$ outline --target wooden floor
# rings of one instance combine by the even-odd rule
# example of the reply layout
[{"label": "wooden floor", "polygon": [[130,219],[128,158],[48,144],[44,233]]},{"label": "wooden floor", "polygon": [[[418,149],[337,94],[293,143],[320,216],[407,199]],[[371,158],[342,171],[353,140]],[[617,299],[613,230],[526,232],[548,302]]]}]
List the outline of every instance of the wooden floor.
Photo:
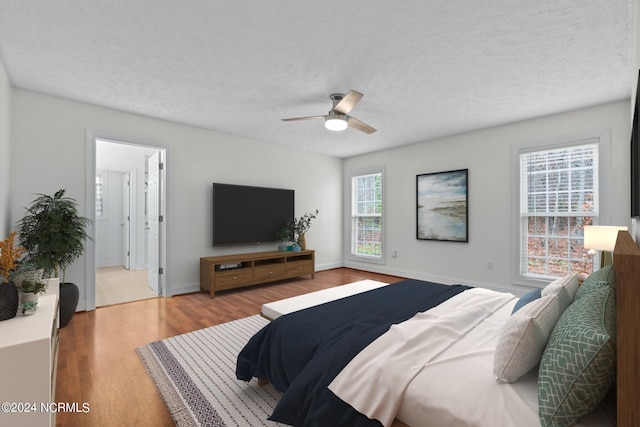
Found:
[{"label": "wooden floor", "polygon": [[95,311],[76,313],[69,325],[60,331],[60,341],[57,380],[56,401],[90,405],[87,413],[57,413],[57,426],[113,426],[117,425],[154,426],[174,426],[173,420],[138,357],[135,349],[151,342],[259,313],[262,304],[297,295],[365,279],[393,282],[401,278],[343,268],[317,272],[314,279],[299,278],[273,284],[220,292],[212,300],[204,292],[165,298],[159,298],[99,308]]}]

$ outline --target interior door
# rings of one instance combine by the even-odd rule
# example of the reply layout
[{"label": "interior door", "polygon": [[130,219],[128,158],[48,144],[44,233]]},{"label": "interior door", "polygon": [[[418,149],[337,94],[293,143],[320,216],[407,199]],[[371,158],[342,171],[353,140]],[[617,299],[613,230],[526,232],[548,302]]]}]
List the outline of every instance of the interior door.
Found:
[{"label": "interior door", "polygon": [[124,173],[122,180],[122,220],[121,220],[123,243],[123,257],[122,266],[129,271],[130,267],[131,248],[130,241],[130,234],[131,226],[130,222],[131,218],[130,199],[131,201],[130,182],[130,173]]},{"label": "interior door", "polygon": [[160,172],[162,161],[162,152],[158,151],[148,159],[148,184],[147,189],[148,231],[147,235],[148,241],[148,282],[149,286],[156,294],[160,295],[160,279],[159,275],[160,263],[160,225],[162,213],[160,209],[161,201],[161,187]]}]

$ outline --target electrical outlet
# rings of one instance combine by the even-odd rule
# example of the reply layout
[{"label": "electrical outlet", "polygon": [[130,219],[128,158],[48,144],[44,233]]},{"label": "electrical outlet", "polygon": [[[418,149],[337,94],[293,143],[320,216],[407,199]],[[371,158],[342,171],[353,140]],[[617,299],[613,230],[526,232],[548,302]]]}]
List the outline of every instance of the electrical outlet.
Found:
[{"label": "electrical outlet", "polygon": [[397,258],[398,255],[398,251],[397,250],[393,250],[391,254],[392,259],[393,258]]},{"label": "electrical outlet", "polygon": [[492,261],[488,261],[487,264],[487,270],[493,270],[493,263]]}]

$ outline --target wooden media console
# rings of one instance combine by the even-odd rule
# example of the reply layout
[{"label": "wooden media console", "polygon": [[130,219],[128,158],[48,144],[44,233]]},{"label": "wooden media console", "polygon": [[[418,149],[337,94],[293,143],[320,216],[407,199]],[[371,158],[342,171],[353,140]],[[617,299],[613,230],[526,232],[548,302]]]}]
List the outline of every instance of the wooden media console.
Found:
[{"label": "wooden media console", "polygon": [[261,252],[222,256],[204,257],[200,258],[200,290],[207,291],[212,299],[216,291],[260,284],[305,275],[311,275],[311,279],[315,277],[315,250],[305,250],[298,252],[285,252],[279,251]]}]

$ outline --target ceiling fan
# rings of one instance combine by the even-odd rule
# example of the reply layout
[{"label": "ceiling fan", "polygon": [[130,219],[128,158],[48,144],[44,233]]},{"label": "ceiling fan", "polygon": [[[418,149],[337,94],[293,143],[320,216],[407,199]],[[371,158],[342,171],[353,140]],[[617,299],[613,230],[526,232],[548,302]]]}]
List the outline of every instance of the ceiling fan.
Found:
[{"label": "ceiling fan", "polygon": [[319,119],[325,119],[325,128],[335,131],[340,131],[350,127],[369,134],[376,132],[376,129],[365,123],[349,115],[348,114],[360,100],[364,95],[351,89],[346,95],[337,93],[331,94],[330,97],[333,103],[332,109],[325,115],[319,115],[303,117],[281,119],[284,121],[295,121]]}]

